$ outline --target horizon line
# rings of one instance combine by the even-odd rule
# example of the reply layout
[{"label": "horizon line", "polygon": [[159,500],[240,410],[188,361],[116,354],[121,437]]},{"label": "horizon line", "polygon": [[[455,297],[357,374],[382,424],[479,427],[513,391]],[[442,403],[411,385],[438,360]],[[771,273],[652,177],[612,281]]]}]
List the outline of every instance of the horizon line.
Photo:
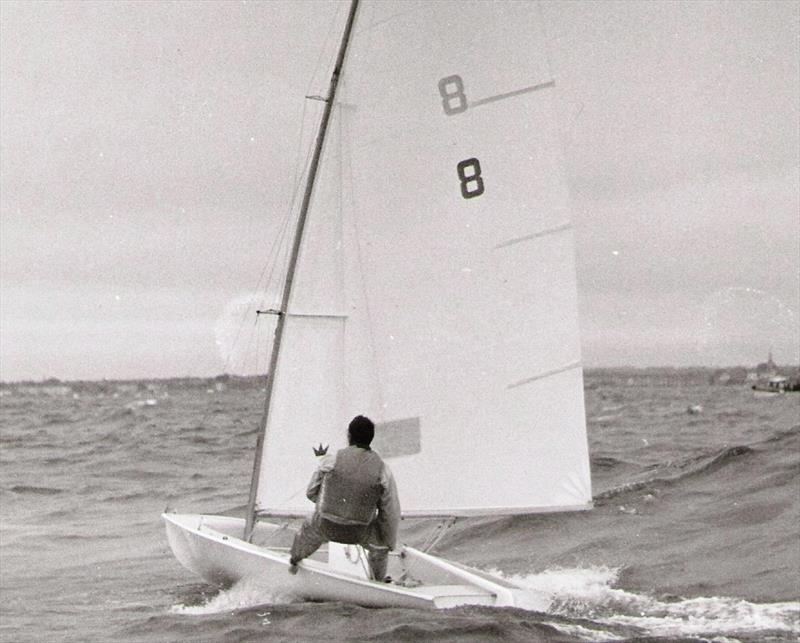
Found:
[{"label": "horizon line", "polygon": [[[222,378],[234,378],[243,379],[266,378],[268,373],[253,373],[249,374],[231,373],[219,373],[214,375],[195,375],[153,376],[82,378],[64,379],[54,376],[37,379],[0,380],[0,386],[20,384],[35,384],[58,383],[62,384],[79,383],[116,383],[148,381],[152,382],[176,380],[212,380]],[[748,371],[755,371],[760,364],[755,366],[736,364],[722,366],[704,365],[684,365],[680,366],[666,364],[645,366],[627,365],[607,365],[583,366],[583,372],[600,371],[623,370],[642,371],[646,370],[705,371],[714,371],[738,369],[744,369]],[[789,364],[775,364],[776,369],[800,369],[800,363],[791,363]]]}]

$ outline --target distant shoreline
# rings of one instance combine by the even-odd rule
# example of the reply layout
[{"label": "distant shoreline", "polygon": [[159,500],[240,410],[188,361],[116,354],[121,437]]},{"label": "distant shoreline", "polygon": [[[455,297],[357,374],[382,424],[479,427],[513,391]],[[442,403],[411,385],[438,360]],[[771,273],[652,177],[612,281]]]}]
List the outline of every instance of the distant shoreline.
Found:
[{"label": "distant shoreline", "polygon": [[[208,387],[221,389],[232,388],[250,389],[262,387],[267,375],[236,375],[222,374],[217,376],[152,377],[145,377],[133,379],[64,380],[53,377],[41,380],[0,381],[0,388],[39,387],[43,388],[65,386],[75,390],[86,389],[116,389],[120,387],[131,387],[143,391],[162,388],[189,389]],[[741,366],[715,367],[703,367],[699,366],[685,367],[658,366],[640,367],[625,366],[619,367],[600,367],[584,368],[584,373],[587,378],[595,380],[607,377],[614,379],[631,377],[653,380],[704,380],[710,383],[729,384],[738,384],[753,380],[754,373],[758,377],[768,377],[772,375],[796,376],[800,370],[800,365],[776,366],[774,373],[763,373],[755,367]]]}]

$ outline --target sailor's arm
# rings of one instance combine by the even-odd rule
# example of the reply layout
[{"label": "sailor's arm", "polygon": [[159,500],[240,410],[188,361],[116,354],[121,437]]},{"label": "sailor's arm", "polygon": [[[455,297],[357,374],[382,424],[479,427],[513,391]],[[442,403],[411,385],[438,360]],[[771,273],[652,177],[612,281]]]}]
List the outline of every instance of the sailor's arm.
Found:
[{"label": "sailor's arm", "polygon": [[318,467],[313,474],[307,487],[306,494],[307,498],[313,502],[317,501],[324,476],[328,472],[332,470],[335,464],[335,453],[333,454],[323,454],[319,459],[319,463]]},{"label": "sailor's arm", "polygon": [[383,491],[378,504],[378,516],[377,518],[380,530],[386,541],[386,545],[393,549],[396,547],[398,533],[401,514],[401,509],[395,480],[389,467],[384,464],[381,479],[381,484]]}]

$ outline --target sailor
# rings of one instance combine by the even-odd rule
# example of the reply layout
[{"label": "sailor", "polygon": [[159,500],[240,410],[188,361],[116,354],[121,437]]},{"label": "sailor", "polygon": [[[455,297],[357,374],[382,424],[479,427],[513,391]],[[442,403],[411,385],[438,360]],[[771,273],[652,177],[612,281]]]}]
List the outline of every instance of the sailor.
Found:
[{"label": "sailor", "polygon": [[374,423],[368,418],[359,414],[350,423],[348,429],[348,446],[332,455],[327,455],[327,447],[314,448],[315,455],[323,456],[308,486],[306,495],[316,506],[313,516],[304,522],[294,539],[291,549],[289,572],[296,575],[298,562],[312,554],[324,543],[330,541],[341,543],[362,545],[367,551],[372,579],[383,581],[386,576],[389,549],[395,549],[400,517],[400,507],[395,481],[389,468],[370,447],[374,434]]}]

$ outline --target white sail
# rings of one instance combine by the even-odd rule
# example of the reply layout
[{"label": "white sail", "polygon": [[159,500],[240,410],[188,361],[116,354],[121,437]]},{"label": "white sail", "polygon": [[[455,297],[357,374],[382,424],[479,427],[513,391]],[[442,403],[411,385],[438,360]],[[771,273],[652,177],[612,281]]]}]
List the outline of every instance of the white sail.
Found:
[{"label": "white sail", "polygon": [[345,447],[347,422],[356,414],[367,414],[378,424],[374,447],[386,458],[395,474],[405,515],[457,515],[530,512],[585,508],[591,499],[577,316],[573,233],[553,100],[554,84],[548,65],[540,14],[533,2],[383,2],[363,3],[358,14],[310,208],[278,362],[259,475],[256,509],[265,514],[306,514],[312,509],[303,492],[316,463],[310,448],[320,442]]}]

